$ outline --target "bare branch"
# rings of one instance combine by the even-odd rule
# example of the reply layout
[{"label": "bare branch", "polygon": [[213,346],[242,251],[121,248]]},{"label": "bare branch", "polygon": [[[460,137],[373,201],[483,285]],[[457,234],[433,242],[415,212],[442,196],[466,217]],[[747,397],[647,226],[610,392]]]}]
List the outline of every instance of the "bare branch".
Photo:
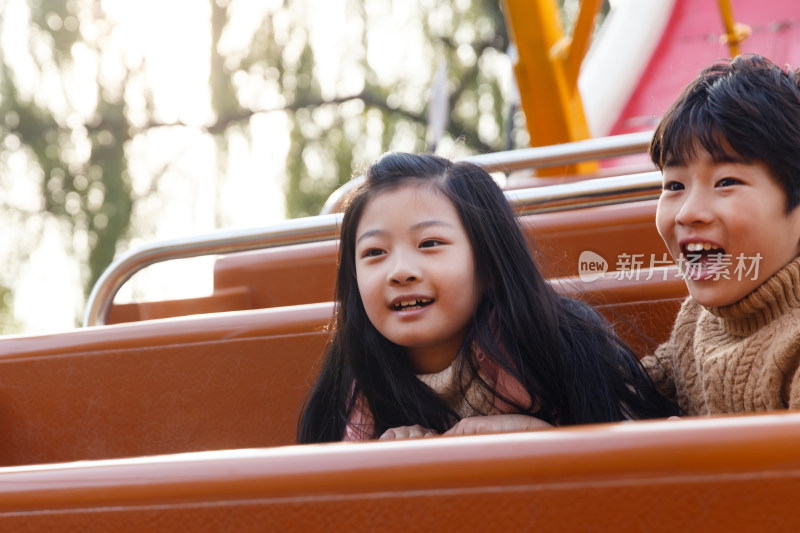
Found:
[{"label": "bare branch", "polygon": [[[423,114],[389,106],[385,101],[370,91],[366,90],[360,93],[329,99],[306,99],[281,106],[264,109],[242,109],[218,118],[213,124],[199,127],[211,134],[218,134],[223,132],[232,125],[250,120],[254,115],[278,112],[293,112],[303,109],[311,109],[327,105],[337,105],[356,100],[362,100],[366,106],[378,108],[390,113],[398,114],[410,120],[422,123],[426,122]],[[142,126],[134,128],[133,133],[140,133],[152,129],[170,127],[198,127],[181,122],[169,122],[151,121]],[[119,125],[119,120],[104,118],[99,122],[86,127],[89,132],[103,131]]]}]

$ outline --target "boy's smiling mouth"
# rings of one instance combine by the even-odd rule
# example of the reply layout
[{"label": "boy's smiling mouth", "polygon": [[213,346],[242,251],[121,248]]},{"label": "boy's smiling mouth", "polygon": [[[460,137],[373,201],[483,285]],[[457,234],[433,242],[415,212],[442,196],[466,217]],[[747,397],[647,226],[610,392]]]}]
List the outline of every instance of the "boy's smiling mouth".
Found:
[{"label": "boy's smiling mouth", "polygon": [[408,297],[395,300],[390,306],[393,310],[398,311],[418,309],[428,306],[435,301],[431,298],[417,297]]},{"label": "boy's smiling mouth", "polygon": [[693,253],[696,254],[704,253],[717,254],[724,254],[724,249],[710,242],[691,242],[681,246],[682,251],[684,255]]},{"label": "boy's smiling mouth", "polygon": [[685,241],[680,243],[680,249],[684,262],[683,268],[688,279],[701,280],[715,276],[717,269],[723,266],[723,261],[725,254],[725,249],[714,242],[694,239]]}]

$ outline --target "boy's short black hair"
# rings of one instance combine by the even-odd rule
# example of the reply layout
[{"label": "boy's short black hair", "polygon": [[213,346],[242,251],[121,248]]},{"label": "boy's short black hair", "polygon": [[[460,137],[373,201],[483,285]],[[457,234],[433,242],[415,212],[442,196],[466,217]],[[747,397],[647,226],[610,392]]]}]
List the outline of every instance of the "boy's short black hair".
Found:
[{"label": "boy's short black hair", "polygon": [[746,55],[712,65],[704,69],[698,77],[687,86],[663,117],[655,131],[650,147],[651,160],[663,171],[665,166],[685,164],[695,157],[695,151],[699,148],[706,149],[715,161],[742,161],[748,163],[762,162],[787,194],[787,212],[800,205],[800,70],[783,69],[764,57],[756,55]]}]

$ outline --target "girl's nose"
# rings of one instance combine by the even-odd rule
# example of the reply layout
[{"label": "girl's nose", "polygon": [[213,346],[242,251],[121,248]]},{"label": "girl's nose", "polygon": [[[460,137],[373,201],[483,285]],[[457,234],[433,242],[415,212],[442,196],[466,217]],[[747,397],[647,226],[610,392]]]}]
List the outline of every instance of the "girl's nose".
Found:
[{"label": "girl's nose", "polygon": [[676,222],[683,225],[692,225],[709,223],[713,219],[712,202],[711,198],[696,189],[693,191],[687,191],[683,201],[676,215]]},{"label": "girl's nose", "polygon": [[389,275],[389,282],[392,284],[402,285],[418,281],[421,277],[421,270],[415,261],[405,253],[396,253],[395,260],[392,265]]}]

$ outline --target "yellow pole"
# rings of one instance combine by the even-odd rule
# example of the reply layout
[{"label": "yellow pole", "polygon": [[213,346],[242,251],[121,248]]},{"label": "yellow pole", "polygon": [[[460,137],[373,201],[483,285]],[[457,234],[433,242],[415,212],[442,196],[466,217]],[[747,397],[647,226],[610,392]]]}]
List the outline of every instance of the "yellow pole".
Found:
[{"label": "yellow pole", "polygon": [[739,43],[743,42],[752,32],[751,28],[747,24],[736,23],[735,20],[730,0],[718,0],[721,13],[726,34],[722,36],[721,41],[728,44],[731,57],[735,57],[740,54]]},{"label": "yellow pole", "polygon": [[[521,102],[526,118],[531,147],[565,143],[590,138],[577,85],[577,80],[580,66],[589,44],[595,16],[600,5],[601,0],[583,0],[572,39],[565,37],[555,0],[505,0],[506,16],[511,34],[517,48],[518,60],[515,69]],[[596,169],[596,163],[582,163],[556,169],[544,169],[538,172],[542,175],[585,173]]]},{"label": "yellow pole", "polygon": [[568,55],[565,64],[565,69],[568,85],[577,91],[577,84],[580,67],[591,42],[591,36],[595,26],[594,22],[601,4],[601,0],[584,0],[581,5],[578,17],[574,28]]}]

